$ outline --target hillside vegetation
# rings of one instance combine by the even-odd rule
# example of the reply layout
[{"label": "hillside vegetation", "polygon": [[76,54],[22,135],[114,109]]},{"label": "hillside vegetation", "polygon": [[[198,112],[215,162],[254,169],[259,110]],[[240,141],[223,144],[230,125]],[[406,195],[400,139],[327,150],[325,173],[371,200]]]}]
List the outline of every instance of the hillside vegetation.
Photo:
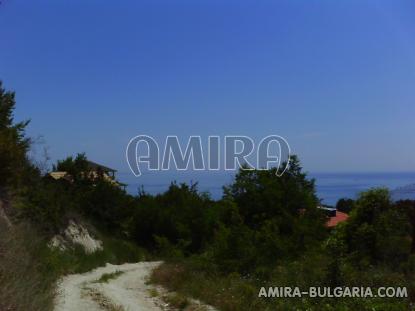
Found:
[{"label": "hillside vegetation", "polygon": [[[200,193],[196,185],[172,183],[166,193],[151,195],[143,190],[134,197],[100,176],[91,177],[85,174],[87,158],[83,153],[55,163],[57,169],[70,172],[73,181],[48,179],[26,156],[31,142],[25,135],[26,122],[17,123],[13,120],[14,94],[6,91],[0,86],[0,184],[2,200],[9,201],[7,213],[13,224],[12,228],[0,221],[0,310],[51,310],[56,279],[63,274],[86,271],[109,262],[118,263],[139,261],[150,256],[165,259],[165,263],[153,272],[152,281],[184,295],[199,299],[226,311],[245,310],[399,310],[410,308],[414,299],[415,279],[415,203],[411,201],[392,202],[387,189],[372,189],[365,192],[354,202],[342,201],[343,208],[350,212],[350,219],[331,230],[325,227],[326,215],[319,209],[314,182],[303,172],[298,157],[291,158],[287,172],[280,178],[275,177],[275,170],[240,170],[231,184],[224,187],[224,194],[221,200],[212,200],[208,193]],[[290,299],[257,297],[262,286],[297,286],[303,289],[313,286],[406,286],[410,294],[409,298],[356,298],[352,299],[314,298]],[[64,229],[73,218],[90,225],[96,236],[104,242],[104,250],[88,255],[77,246],[61,252],[46,246],[49,240]]]},{"label": "hillside vegetation", "polygon": [[[42,175],[39,168],[29,160],[27,155],[32,141],[25,137],[25,127],[29,122],[14,123],[13,114],[15,106],[14,93],[5,91],[0,83],[0,280],[0,310],[39,311],[53,310],[56,282],[64,274],[85,272],[108,263],[118,264],[143,260],[148,253],[127,238],[118,230],[116,235],[114,228],[106,228],[106,223],[88,215],[94,215],[93,211],[83,212],[79,202],[93,205],[93,201],[82,201],[84,196],[92,197],[101,195],[93,191],[114,191],[108,195],[117,201],[117,194],[124,197],[125,193],[118,189],[104,184],[95,188],[92,183],[83,180],[71,185],[60,182],[53,182]],[[53,236],[62,232],[67,226],[71,219],[86,224],[95,237],[103,242],[103,249],[92,254],[86,254],[83,248],[75,245],[62,252],[47,246]],[[117,206],[121,207],[123,202],[119,201]]]}]

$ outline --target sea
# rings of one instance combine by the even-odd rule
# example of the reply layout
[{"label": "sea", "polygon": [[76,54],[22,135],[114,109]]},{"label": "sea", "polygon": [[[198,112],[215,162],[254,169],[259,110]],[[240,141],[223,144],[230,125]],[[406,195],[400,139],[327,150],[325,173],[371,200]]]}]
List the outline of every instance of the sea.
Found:
[{"label": "sea", "polygon": [[[415,199],[415,172],[378,172],[360,173],[309,173],[307,177],[315,179],[316,189],[317,195],[323,204],[331,205],[335,205],[340,198],[350,198],[355,199],[363,191],[376,187],[385,187],[391,190],[393,199]],[[234,172],[230,171],[152,171],[148,172],[144,172],[142,176],[138,177],[133,176],[132,173],[128,172],[118,174],[118,179],[128,185],[126,189],[131,194],[135,195],[141,190],[154,194],[160,193],[166,191],[173,180],[179,183],[185,182],[189,184],[197,183],[199,191],[209,192],[213,199],[221,199],[223,192],[223,187],[232,183],[234,176]]]}]

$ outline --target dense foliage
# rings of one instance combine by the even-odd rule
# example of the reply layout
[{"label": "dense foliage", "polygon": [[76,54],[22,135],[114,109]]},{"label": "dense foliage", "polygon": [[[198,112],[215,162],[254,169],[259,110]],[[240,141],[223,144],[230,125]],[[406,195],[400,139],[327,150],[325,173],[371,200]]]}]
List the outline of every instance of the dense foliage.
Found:
[{"label": "dense foliage", "polygon": [[354,200],[349,198],[342,198],[338,200],[336,204],[336,210],[349,214],[353,208],[354,204]]}]

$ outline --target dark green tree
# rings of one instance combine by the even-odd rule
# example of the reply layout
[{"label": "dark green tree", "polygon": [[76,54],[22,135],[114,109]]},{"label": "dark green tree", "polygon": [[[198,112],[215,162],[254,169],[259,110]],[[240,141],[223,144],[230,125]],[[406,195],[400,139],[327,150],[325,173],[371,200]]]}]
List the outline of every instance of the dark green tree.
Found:
[{"label": "dark green tree", "polygon": [[353,208],[355,202],[354,201],[354,200],[347,198],[340,198],[336,204],[336,209],[341,212],[343,212],[349,214]]},{"label": "dark green tree", "polygon": [[70,156],[63,160],[58,160],[56,165],[53,165],[53,171],[64,171],[69,173],[76,182],[79,181],[89,179],[87,175],[88,169],[88,160],[85,153],[78,153],[75,158]]},{"label": "dark green tree", "polygon": [[415,252],[415,201],[413,200],[401,200],[396,203],[397,209],[403,214],[407,216],[408,222],[410,227],[411,243],[411,253],[414,254]]},{"label": "dark green tree", "polygon": [[400,263],[406,260],[410,252],[410,242],[408,238],[410,229],[407,215],[399,209],[391,202],[389,190],[383,188],[377,188],[361,193],[356,201],[353,209],[347,222],[337,230],[336,234],[338,238],[338,242],[346,246],[346,255],[356,263],[365,267],[369,264],[385,263],[393,267],[398,267]]},{"label": "dark green tree", "polygon": [[307,175],[303,172],[299,161],[296,156],[292,156],[288,170],[280,177],[276,177],[276,168],[269,170],[240,170],[236,176],[234,183],[225,189],[226,196],[231,196],[237,206],[245,225],[252,229],[261,231],[264,225],[270,228],[278,228],[278,234],[282,237],[293,239],[292,247],[299,250],[310,242],[320,240],[325,234],[323,225],[324,223],[324,215],[317,209],[318,201],[315,192],[314,180],[307,179]]},{"label": "dark green tree", "polygon": [[28,160],[27,155],[30,145],[30,139],[25,136],[25,129],[29,122],[30,121],[14,122],[15,96],[14,92],[7,91],[2,87],[2,83],[0,80],[0,188],[11,187],[17,187],[23,182],[27,176],[28,172],[32,168]]},{"label": "dark green tree", "polygon": [[190,185],[172,183],[169,188],[165,193],[154,196],[142,193],[138,199],[138,205],[133,217],[132,230],[134,236],[139,243],[154,247],[156,242],[155,237],[158,237],[158,241],[167,242],[179,247],[183,253],[197,252],[203,249],[211,238],[213,234],[212,230],[213,224],[211,213],[213,203],[207,195],[203,193],[199,193],[197,189],[197,184]]}]

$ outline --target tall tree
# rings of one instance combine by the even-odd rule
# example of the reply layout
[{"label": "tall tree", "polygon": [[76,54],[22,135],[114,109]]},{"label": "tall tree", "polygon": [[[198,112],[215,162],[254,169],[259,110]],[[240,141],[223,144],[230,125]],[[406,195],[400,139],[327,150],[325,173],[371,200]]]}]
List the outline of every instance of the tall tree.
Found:
[{"label": "tall tree", "polygon": [[0,80],[0,188],[15,187],[24,179],[25,172],[30,165],[26,155],[30,145],[30,139],[25,136],[25,129],[29,122],[27,121],[14,123],[15,96],[14,92],[7,91],[2,87],[2,83]]}]

